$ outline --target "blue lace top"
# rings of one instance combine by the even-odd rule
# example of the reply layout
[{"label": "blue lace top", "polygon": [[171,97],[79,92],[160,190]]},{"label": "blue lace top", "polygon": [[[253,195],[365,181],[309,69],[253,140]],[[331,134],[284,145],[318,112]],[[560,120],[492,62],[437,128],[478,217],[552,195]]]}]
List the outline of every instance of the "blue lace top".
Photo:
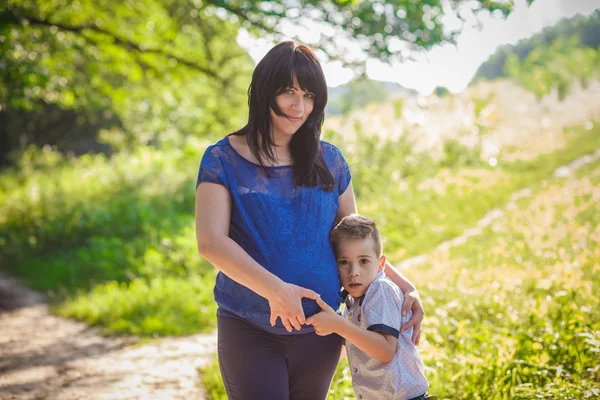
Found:
[{"label": "blue lace top", "polygon": [[[334,145],[321,141],[321,153],[334,178],[334,191],[326,191],[318,187],[294,186],[292,166],[279,166],[267,167],[270,174],[265,173],[262,167],[241,156],[229,143],[229,138],[225,137],[206,149],[201,162],[196,185],[202,182],[211,182],[225,186],[231,195],[232,203],[229,236],[238,244],[259,264],[283,280],[316,291],[332,308],[337,309],[342,299],[339,294],[340,282],[333,251],[329,241],[329,233],[333,225],[338,207],[338,197],[348,188],[351,178],[348,166],[341,153]],[[267,300],[219,271],[216,280],[214,295],[219,308],[225,311],[272,332],[287,333],[279,318],[275,330],[270,325],[270,308]],[[307,318],[320,310],[315,301],[303,298],[302,303]],[[312,331],[312,327],[305,326],[300,332]]]}]

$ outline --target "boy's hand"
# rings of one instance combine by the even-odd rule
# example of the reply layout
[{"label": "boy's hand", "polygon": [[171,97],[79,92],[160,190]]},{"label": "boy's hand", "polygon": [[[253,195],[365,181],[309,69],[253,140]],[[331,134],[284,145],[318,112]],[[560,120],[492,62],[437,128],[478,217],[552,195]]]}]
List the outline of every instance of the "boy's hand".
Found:
[{"label": "boy's hand", "polygon": [[321,336],[325,336],[334,333],[338,330],[340,323],[344,323],[344,318],[339,315],[319,297],[316,301],[318,305],[322,308],[322,311],[306,319],[306,324],[313,325],[316,333]]}]

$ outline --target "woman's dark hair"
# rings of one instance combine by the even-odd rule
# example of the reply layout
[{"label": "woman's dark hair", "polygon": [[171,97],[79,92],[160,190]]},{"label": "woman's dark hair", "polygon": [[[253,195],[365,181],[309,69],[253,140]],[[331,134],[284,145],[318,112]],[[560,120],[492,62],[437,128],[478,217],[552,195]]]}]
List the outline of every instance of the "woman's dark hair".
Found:
[{"label": "woman's dark hair", "polygon": [[252,79],[248,92],[249,114],[248,124],[233,135],[245,135],[250,150],[253,155],[266,170],[263,160],[275,162],[273,148],[275,144],[271,134],[272,130],[270,108],[279,116],[285,116],[276,103],[276,97],[286,89],[293,86],[293,77],[295,74],[301,90],[314,93],[314,104],[312,112],[304,123],[293,136],[290,142],[290,149],[294,164],[293,168],[295,185],[320,186],[327,190],[332,190],[334,186],[333,177],[324,160],[320,150],[320,139],[321,129],[324,119],[324,111],[327,101],[327,88],[325,78],[319,62],[310,48],[287,40],[273,47],[258,64],[253,72]]}]

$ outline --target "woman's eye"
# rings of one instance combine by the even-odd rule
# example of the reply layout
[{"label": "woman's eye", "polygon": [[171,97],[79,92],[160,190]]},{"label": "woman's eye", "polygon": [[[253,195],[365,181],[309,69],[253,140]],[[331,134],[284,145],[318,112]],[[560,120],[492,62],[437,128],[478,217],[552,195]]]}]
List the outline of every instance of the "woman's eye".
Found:
[{"label": "woman's eye", "polygon": [[284,92],[286,94],[293,94],[293,90],[291,89],[285,89]]},{"label": "woman's eye", "polygon": [[314,99],[314,97],[315,97],[313,93],[307,93],[306,92],[305,97],[310,99]]}]

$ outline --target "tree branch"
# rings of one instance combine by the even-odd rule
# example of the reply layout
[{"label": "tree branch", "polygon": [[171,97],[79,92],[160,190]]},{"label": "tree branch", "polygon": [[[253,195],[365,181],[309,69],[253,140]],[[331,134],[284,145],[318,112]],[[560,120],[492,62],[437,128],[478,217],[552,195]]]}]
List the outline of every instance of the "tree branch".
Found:
[{"label": "tree branch", "polygon": [[61,23],[57,23],[31,16],[21,17],[17,16],[13,11],[9,10],[4,12],[0,13],[0,24],[26,24],[51,27],[54,26],[62,30],[77,34],[87,40],[98,44],[98,42],[93,40],[84,34],[84,31],[89,30],[112,38],[114,44],[129,51],[148,54],[157,54],[173,60],[180,64],[203,73],[215,79],[220,80],[218,73],[213,70],[159,48],[146,48],[139,44],[129,40],[119,37],[114,33],[100,28],[94,25],[87,25],[69,26]]}]

